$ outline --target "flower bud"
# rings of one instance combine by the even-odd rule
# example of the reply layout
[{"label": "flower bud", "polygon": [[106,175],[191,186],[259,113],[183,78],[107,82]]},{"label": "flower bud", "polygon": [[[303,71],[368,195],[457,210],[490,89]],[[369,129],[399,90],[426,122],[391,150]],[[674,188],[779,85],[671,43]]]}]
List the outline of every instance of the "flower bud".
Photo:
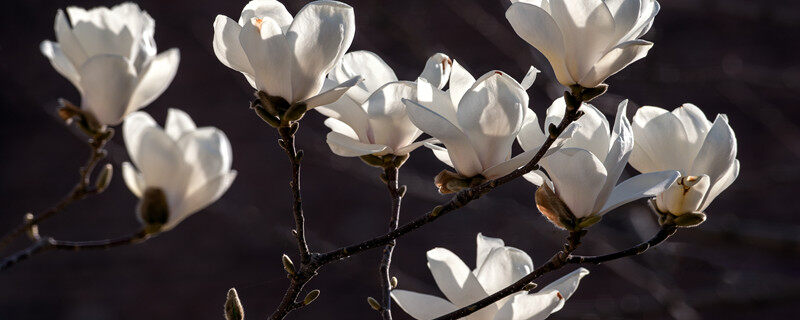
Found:
[{"label": "flower bud", "polygon": [[291,275],[295,275],[296,271],[293,263],[291,259],[285,254],[283,254],[282,257],[282,261],[284,268],[287,273]]},{"label": "flower bud", "polygon": [[303,301],[303,305],[307,305],[313,302],[320,294],[320,290],[316,289],[311,291],[310,291],[306,296]]},{"label": "flower bud", "polygon": [[486,178],[480,175],[474,177],[466,178],[456,173],[447,170],[443,170],[435,177],[434,182],[440,193],[444,194],[455,193],[467,188],[476,186],[486,181]]},{"label": "flower bud", "polygon": [[139,220],[144,226],[146,232],[151,234],[160,232],[162,227],[168,220],[170,214],[170,210],[166,196],[162,189],[154,187],[150,187],[145,190],[137,208]]},{"label": "flower bud", "polygon": [[542,214],[551,222],[559,228],[570,230],[574,230],[578,228],[578,223],[576,218],[567,206],[545,182],[537,190],[535,194],[535,199],[537,207]]},{"label": "flower bud", "polygon": [[237,292],[235,288],[231,288],[228,292],[226,301],[224,309],[225,315],[226,320],[244,320],[244,312],[243,307],[239,299]]},{"label": "flower bud", "polygon": [[699,210],[703,200],[711,185],[709,176],[704,175],[700,176],[690,176],[682,177],[666,190],[656,197],[656,206],[661,213],[669,213],[678,216],[688,213],[694,212]]},{"label": "flower bud", "polygon": [[676,226],[686,228],[695,227],[703,223],[706,219],[706,215],[701,212],[691,212],[678,216],[673,219],[673,222]]},{"label": "flower bud", "polygon": [[397,287],[398,285],[398,280],[397,278],[393,276],[390,280],[391,288],[393,289]]},{"label": "flower bud", "polygon": [[95,182],[95,187],[98,192],[103,192],[107,188],[111,181],[113,174],[113,166],[110,164],[106,164],[101,171],[99,176]]},{"label": "flower bud", "polygon": [[367,300],[367,301],[371,308],[377,311],[380,311],[382,308],[380,304],[377,300],[372,297],[368,297]]}]

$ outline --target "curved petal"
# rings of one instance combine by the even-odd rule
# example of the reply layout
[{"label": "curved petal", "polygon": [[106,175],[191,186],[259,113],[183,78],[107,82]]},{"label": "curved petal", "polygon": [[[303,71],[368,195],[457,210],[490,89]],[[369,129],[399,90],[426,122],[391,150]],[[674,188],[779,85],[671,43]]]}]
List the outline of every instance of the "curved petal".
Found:
[{"label": "curved petal", "polygon": [[334,132],[336,132],[358,141],[359,139],[357,133],[347,124],[341,121],[334,118],[327,118],[323,124],[329,128]]},{"label": "curved petal", "polygon": [[363,143],[357,140],[338,132],[330,132],[327,136],[327,142],[332,152],[340,156],[347,157],[354,157],[372,154],[380,153],[387,150],[388,147],[384,145]]},{"label": "curved petal", "polygon": [[126,114],[130,98],[137,80],[136,71],[128,59],[121,56],[104,54],[91,57],[86,62],[79,70],[80,78],[80,86],[82,90],[82,107],[91,111],[101,123],[109,125],[116,125],[120,123]]},{"label": "curved petal", "polygon": [[539,170],[535,170],[523,175],[524,179],[533,184],[537,186],[541,186],[544,183],[545,179],[545,173]]},{"label": "curved petal", "polygon": [[161,188],[166,194],[170,203],[171,212],[177,212],[186,193],[186,185],[190,176],[191,168],[186,165],[179,147],[164,131],[157,127],[145,127],[139,136],[139,140],[130,142],[137,145],[138,154],[129,154],[136,167],[140,170],[146,186]]},{"label": "curved petal", "polygon": [[582,278],[589,274],[589,270],[583,268],[579,268],[551,283],[540,290],[537,294],[553,291],[558,291],[563,298],[559,306],[552,311],[553,312],[559,311],[567,300],[574,294]]},{"label": "curved petal", "polygon": [[525,107],[524,112],[524,119],[520,130],[517,136],[517,140],[523,150],[527,150],[536,149],[543,144],[547,137],[545,135],[539,124],[536,114],[531,110]]},{"label": "curved petal", "polygon": [[313,95],[317,94],[323,84],[325,76],[336,64],[340,60],[352,43],[355,27],[353,8],[341,2],[324,0],[308,3],[296,16],[286,33],[286,37],[293,55],[292,74],[292,82],[293,96],[291,101],[302,101]]},{"label": "curved petal", "polygon": [[[150,17],[145,14],[120,15],[105,7],[99,7],[88,10],[76,7],[67,7],[67,13],[72,23],[72,32],[88,58],[100,54],[108,54],[122,56],[134,61],[133,53],[137,48],[139,38],[141,34],[141,23],[137,29],[133,24],[140,24],[139,19],[146,19]],[[128,3],[121,6],[135,6],[136,13],[142,13],[135,4]],[[78,64],[82,61],[74,61]]]},{"label": "curved petal", "polygon": [[527,90],[532,86],[536,79],[538,74],[540,73],[540,70],[532,66],[531,66],[523,79],[520,83],[522,87],[526,90]]},{"label": "curved petal", "polygon": [[545,293],[533,294],[522,293],[512,296],[496,314],[493,320],[542,320],[547,318],[557,308],[563,305],[560,293],[556,291],[550,291]]},{"label": "curved petal", "polygon": [[[486,169],[483,173],[484,177],[491,179],[507,175],[513,171],[524,166],[532,160],[538,152],[542,144],[538,146],[530,149],[513,157],[509,160]],[[564,131],[545,153],[543,157],[546,157],[561,149],[564,145],[573,135],[576,129],[580,126],[574,122],[568,126]],[[530,177],[535,183],[540,181],[536,177]],[[537,184],[541,186],[541,182]]]},{"label": "curved petal", "polygon": [[320,93],[304,101],[306,105],[307,110],[320,106],[324,105],[328,105],[333,103],[340,99],[349,90],[353,87],[357,85],[363,79],[359,76],[357,76],[327,90],[324,90]]},{"label": "curved petal", "polygon": [[[134,112],[127,116],[123,125],[123,137],[130,159],[138,158],[140,154],[140,146],[141,136],[145,131],[147,129],[153,127],[158,128],[158,126],[154,119],[148,114],[144,112]],[[136,164],[135,159],[133,164]]]},{"label": "curved petal", "polygon": [[142,176],[133,166],[130,162],[124,162],[122,165],[122,171],[123,179],[131,192],[138,197],[141,198],[142,194],[146,187]]},{"label": "curved petal", "polygon": [[203,186],[211,179],[230,171],[232,160],[232,151],[230,143],[226,135],[219,129],[212,127],[206,127],[184,134],[177,142],[178,146],[183,154],[183,158],[186,163],[191,169],[187,182],[187,194],[191,194]]},{"label": "curved petal", "polygon": [[[691,150],[695,151],[699,151],[708,132],[712,126],[712,122],[708,120],[703,112],[696,106],[689,103],[685,103],[671,112],[683,125],[686,135],[687,141],[692,145]],[[693,155],[689,158],[694,159],[696,155]]]},{"label": "curved petal", "polygon": [[369,125],[368,136],[371,142],[388,146],[394,150],[398,149],[411,143],[419,137],[422,132],[410,121],[403,99],[413,99],[416,95],[416,87],[413,83],[404,81],[388,83],[374,92],[362,107],[366,110],[369,116]]},{"label": "curved petal", "polygon": [[247,3],[240,14],[239,24],[242,25],[254,18],[269,18],[273,20],[284,30],[291,24],[293,19],[291,14],[286,9],[284,5],[278,1],[274,0],[254,0]]},{"label": "curved petal", "polygon": [[61,49],[67,58],[71,61],[72,65],[76,68],[80,67],[88,58],[87,54],[72,31],[72,29],[63,11],[59,9],[56,15],[54,26],[57,41]]},{"label": "curved petal", "polygon": [[[523,251],[512,247],[501,247],[491,249],[483,264],[476,271],[476,276],[487,294],[492,294],[515,282],[533,271],[533,263],[529,255]],[[502,306],[501,302],[498,306],[498,308]]]},{"label": "curved petal", "polygon": [[483,171],[479,158],[467,136],[457,127],[449,121],[440,115],[421,105],[411,100],[403,100],[407,108],[407,111],[412,122],[421,130],[439,140],[446,146],[450,158],[454,167],[458,173],[466,177],[472,177],[479,174]]},{"label": "curved petal", "polygon": [[430,320],[457,310],[457,307],[448,301],[435,296],[397,289],[391,291],[391,296],[397,304],[401,308],[407,313],[415,319],[422,320]]},{"label": "curved petal", "polygon": [[734,162],[726,172],[722,176],[717,182],[713,184],[708,192],[704,201],[700,208],[700,211],[704,211],[710,204],[720,193],[726,189],[735,181],[739,174],[740,164],[738,160],[734,160]]},{"label": "curved petal", "polygon": [[425,143],[424,145],[429,148],[433,152],[435,157],[442,162],[448,165],[449,166],[454,168],[454,166],[451,159],[450,158],[448,150],[445,148],[437,145],[433,143]]},{"label": "curved petal", "polygon": [[173,140],[177,141],[185,134],[197,130],[195,123],[187,113],[179,109],[169,107],[165,127],[166,132]]},{"label": "curved petal", "polygon": [[516,2],[511,5],[506,12],[506,17],[517,34],[524,40],[541,52],[547,59],[551,65],[559,82],[565,85],[575,84],[578,80],[573,78],[568,71],[564,60],[565,52],[564,39],[560,28],[550,13],[541,7],[529,3],[521,2]]},{"label": "curved petal", "polygon": [[652,47],[654,43],[644,40],[633,40],[619,44],[603,56],[579,82],[582,87],[592,88],[598,86],[608,78],[634,62],[644,58]]},{"label": "curved petal", "polygon": [[66,57],[59,44],[54,42],[45,40],[40,45],[40,51],[50,60],[51,64],[57,72],[66,78],[80,91],[80,76],[70,60]]},{"label": "curved petal", "polygon": [[[446,92],[436,89],[424,78],[418,78],[416,82],[416,93],[417,91],[416,101],[421,104],[427,106],[432,110],[452,123],[457,126],[458,122],[456,112],[456,108],[453,104],[450,91]],[[453,84],[451,81],[451,89]]]},{"label": "curved petal", "polygon": [[158,55],[147,63],[139,77],[138,82],[129,103],[127,112],[131,112],[139,109],[149,104],[164,92],[172,81],[176,74],[180,58],[179,50],[173,48]]},{"label": "curved petal", "polygon": [[394,82],[398,80],[394,72],[383,59],[373,52],[367,51],[356,51],[345,54],[342,58],[341,62],[330,72],[329,77],[337,81],[342,82],[357,76],[361,76],[364,80],[355,88],[348,91],[348,95],[359,104],[364,103],[370,94],[384,85],[390,82]]},{"label": "curved petal", "polygon": [[564,53],[566,66],[574,80],[578,81],[588,73],[594,65],[607,51],[614,39],[614,19],[607,7],[602,0],[588,0],[575,3],[570,0],[550,0],[552,16],[562,33],[564,41]]},{"label": "curved petal", "polygon": [[458,104],[464,95],[474,84],[476,80],[464,67],[455,60],[453,60],[448,92],[449,94],[451,102],[454,112],[458,105]]},{"label": "curved petal", "polygon": [[576,148],[564,148],[543,159],[541,163],[554,183],[556,193],[578,219],[594,214],[593,209],[597,196],[604,186],[606,179],[606,170],[601,161],[589,151]]},{"label": "curved petal", "polygon": [[488,168],[506,161],[510,159],[512,145],[521,127],[523,118],[523,110],[528,104],[528,96],[524,89],[513,79],[504,73],[497,71],[493,71],[480,78],[460,101],[457,113],[459,128],[468,136],[474,147],[483,167]]},{"label": "curved petal", "polygon": [[603,190],[599,193],[593,210],[597,212],[603,207],[627,164],[634,144],[634,139],[630,123],[627,118],[627,109],[628,100],[626,99],[619,103],[612,135],[611,147],[603,162],[607,172],[607,177]]},{"label": "curved petal", "polygon": [[485,236],[481,233],[479,233],[476,238],[476,271],[480,269],[487,258],[494,248],[501,248],[505,246],[504,241],[499,238],[494,238]]},{"label": "curved petal", "polygon": [[165,231],[173,228],[183,220],[192,214],[203,209],[218,200],[229,188],[237,176],[237,171],[234,170],[223,174],[209,181],[204,185],[188,195],[183,201],[180,209],[177,214],[171,215],[167,222],[162,229]]},{"label": "curved petal", "polygon": [[[313,108],[318,112],[328,117],[337,119],[349,125],[357,134],[359,140],[368,141],[367,135],[368,123],[368,117],[365,110],[361,106],[361,104],[356,102],[350,98],[347,92],[343,97],[330,104]],[[333,80],[327,79],[325,87],[334,87],[339,85]],[[350,88],[348,92],[354,89],[355,88]]]},{"label": "curved petal", "polygon": [[253,75],[256,82],[256,89],[268,93],[269,95],[282,97],[291,103],[302,101],[293,99],[294,88],[290,80],[293,76],[291,48],[288,39],[282,32],[279,25],[273,19],[265,18],[264,19],[247,21],[240,32],[239,40],[249,62],[253,69]]},{"label": "curved petal", "polygon": [[710,177],[712,185],[716,184],[722,176],[731,166],[736,158],[737,150],[737,143],[736,136],[724,115],[718,115],[714,122],[705,139],[702,146],[697,155],[690,171],[690,175],[699,175],[706,174]]},{"label": "curved petal", "polygon": [[[438,143],[438,140],[434,138],[430,138],[412,143],[395,150],[394,151],[393,153],[397,155],[404,155],[408,154],[412,151],[424,145],[431,143]],[[446,150],[445,153],[446,155]]]},{"label": "curved petal", "polygon": [[486,297],[487,294],[475,276],[461,259],[449,250],[442,248],[435,248],[427,252],[428,266],[439,288],[445,295],[448,299],[456,305],[467,305]]},{"label": "curved petal", "polygon": [[656,107],[645,106],[638,109],[633,118],[632,128],[636,142],[630,160],[631,165],[641,172],[649,172],[667,170],[678,170],[685,174],[691,165],[695,151],[690,150],[691,145],[688,140],[683,124],[676,116],[666,110]]},{"label": "curved petal", "polygon": [[219,61],[228,67],[237,71],[251,75],[253,75],[254,71],[241,44],[239,39],[242,28],[237,22],[226,16],[222,15],[218,15],[215,20],[213,26],[214,30],[213,45],[214,52]]},{"label": "curved petal", "polygon": [[446,55],[442,53],[436,53],[427,60],[425,67],[421,74],[417,77],[425,79],[435,87],[441,90],[447,83],[451,72],[452,60]]},{"label": "curved petal", "polygon": [[643,198],[656,196],[665,190],[677,180],[680,175],[678,171],[670,170],[640,174],[624,181],[615,187],[598,214],[603,215],[616,208],[622,205],[635,200]]},{"label": "curved petal", "polygon": [[[605,116],[594,105],[583,103],[579,109],[585,113],[575,122],[579,125],[571,139],[565,142],[564,146],[586,149],[600,159],[605,159],[610,149],[610,129],[608,121]],[[545,121],[545,129],[551,124],[559,125],[564,115],[566,108],[566,104],[563,97],[555,100],[547,110],[547,117]]]}]

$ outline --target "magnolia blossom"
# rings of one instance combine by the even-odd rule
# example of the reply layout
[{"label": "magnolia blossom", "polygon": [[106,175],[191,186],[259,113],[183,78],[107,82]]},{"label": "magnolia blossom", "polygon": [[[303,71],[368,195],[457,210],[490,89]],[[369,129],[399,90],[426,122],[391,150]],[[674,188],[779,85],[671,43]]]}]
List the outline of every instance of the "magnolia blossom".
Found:
[{"label": "magnolia blossom", "polygon": [[[123,126],[123,134],[129,155],[136,168],[128,162],[123,163],[123,177],[129,189],[146,204],[155,204],[156,209],[166,211],[166,217],[154,217],[148,212],[140,212],[140,218],[145,225],[153,225],[160,231],[169,230],[187,217],[211,204],[222,196],[235,179],[237,172],[231,169],[232,153],[229,141],[225,134],[217,128],[211,127],[198,128],[187,114],[177,109],[170,109],[164,129],[160,128],[148,114],[143,112],[136,112],[127,117]],[[162,221],[146,221],[154,218]],[[164,199],[163,203],[158,203],[159,198]]]},{"label": "magnolia blossom", "polygon": [[536,151],[525,153],[512,158],[512,145],[522,125],[529,99],[526,90],[533,82],[538,71],[532,67],[521,84],[500,70],[488,72],[476,81],[473,76],[456,62],[453,63],[449,89],[445,92],[434,88],[423,79],[418,82],[418,101],[404,100],[412,122],[421,130],[439,140],[446,148],[428,144],[440,160],[454,168],[459,175],[467,178],[481,175],[486,178],[490,179],[504,175],[526,164],[534,155]]},{"label": "magnolia blossom", "polygon": [[[449,313],[478,301],[512,284],[533,271],[532,259],[524,251],[511,247],[506,247],[502,239],[486,237],[478,233],[476,267],[473,271],[455,254],[445,248],[436,248],[427,252],[428,266],[438,287],[446,295],[447,300],[434,296],[398,289],[392,290],[391,296],[404,311],[416,319],[432,319]],[[534,320],[544,319],[562,308],[565,302],[576,290],[580,281],[589,271],[584,268],[580,268],[552,283],[533,294],[523,291],[502,299],[464,318],[468,320],[515,320],[519,319]]]},{"label": "magnolia blossom", "polygon": [[304,103],[310,108],[335,102],[349,88],[357,83],[358,77],[352,78],[320,94],[326,76],[340,60],[352,43],[355,27],[353,8],[341,2],[324,0],[308,3],[294,18],[281,3],[275,0],[252,0],[244,7],[238,22],[219,14],[214,23],[214,35],[213,46],[215,54],[222,63],[230,68],[242,73],[253,87],[270,95],[280,97],[291,103]]},{"label": "magnolia blossom", "polygon": [[175,75],[179,61],[179,49],[171,49],[157,55],[156,45],[153,38],[155,22],[148,14],[133,3],[124,3],[111,8],[99,7],[88,10],[76,7],[67,7],[70,23],[62,10],[58,11],[55,20],[55,30],[57,42],[43,41],[40,46],[41,51],[50,61],[54,68],[78,89],[82,98],[82,108],[92,114],[103,125],[117,125],[130,113],[144,107],[153,101],[168,87]]},{"label": "magnolia blossom", "polygon": [[[333,152],[341,156],[384,155],[388,154],[405,155],[422,145],[425,141],[413,142],[423,133],[410,120],[402,99],[416,100],[416,82],[398,81],[394,71],[377,55],[368,51],[357,51],[346,54],[340,64],[329,74],[326,86],[331,86],[356,76],[361,75],[365,80],[347,91],[342,98],[331,104],[315,109],[328,117],[324,124],[333,130],[327,136],[327,142]],[[448,81],[452,62],[447,55],[437,53],[429,58],[424,69],[419,77],[441,89]]]},{"label": "magnolia blossom", "polygon": [[549,61],[559,82],[567,86],[578,85],[588,88],[596,87],[612,75],[634,62],[646,56],[653,43],[638,38],[648,32],[661,5],[655,0],[512,0],[512,4],[505,15],[518,35],[541,52]]},{"label": "magnolia blossom", "polygon": [[[590,104],[584,104],[578,109],[585,113],[578,121],[580,125],[570,139],[564,142],[563,148],[542,160],[542,166],[547,172],[547,176],[543,178],[547,188],[560,199],[575,218],[585,218],[591,216],[600,216],[624,204],[640,198],[655,196],[663,191],[678,178],[679,173],[673,170],[649,172],[637,175],[617,185],[619,179],[634,147],[634,139],[631,126],[626,116],[626,109],[628,101],[624,100],[619,104],[613,130],[610,130],[608,122],[602,113]],[[558,123],[564,115],[565,103],[562,98],[555,101],[548,111],[546,123]],[[544,211],[553,210],[537,198],[537,205]]]},{"label": "magnolia blossom", "polygon": [[630,160],[631,165],[640,172],[650,172],[670,169],[679,171],[682,177],[667,190],[656,198],[656,205],[660,211],[679,215],[696,211],[704,211],[708,206],[720,193],[731,185],[739,174],[739,162],[736,158],[737,152],[737,142],[736,137],[725,115],[718,115],[712,124],[699,108],[691,104],[684,104],[671,112],[657,107],[642,107],[636,113],[633,119],[633,132],[637,142],[633,150]]}]

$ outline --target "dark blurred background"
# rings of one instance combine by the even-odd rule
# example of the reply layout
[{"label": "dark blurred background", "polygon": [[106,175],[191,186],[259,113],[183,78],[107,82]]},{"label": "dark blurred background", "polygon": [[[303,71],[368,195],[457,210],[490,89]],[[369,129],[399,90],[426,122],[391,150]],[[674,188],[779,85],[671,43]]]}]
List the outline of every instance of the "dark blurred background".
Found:
[{"label": "dark blurred background", "polygon": [[[695,102],[712,119],[716,113],[727,113],[739,140],[740,177],[709,209],[709,220],[699,228],[679,231],[669,242],[639,257],[591,267],[578,292],[553,319],[712,319],[791,318],[800,295],[800,218],[797,199],[800,160],[800,59],[800,3],[792,0],[665,0],[652,30],[644,37],[656,43],[648,56],[610,79],[610,93],[593,103],[610,116],[624,97],[638,105],[654,105],[671,109],[685,102]],[[279,259],[282,252],[295,256],[287,186],[289,164],[276,143],[276,133],[247,109],[252,90],[240,74],[221,65],[212,52],[212,22],[218,13],[237,19],[245,1],[183,0],[143,0],[138,3],[155,18],[159,52],[177,46],[182,52],[178,75],[167,92],[145,109],[162,124],[169,106],[187,110],[199,125],[220,127],[232,141],[238,178],[225,197],[171,231],[139,245],[100,252],[51,252],[34,258],[0,274],[0,319],[221,319],[227,288],[238,288],[248,319],[264,318],[275,308],[288,283]],[[1,137],[0,228],[3,233],[20,222],[23,213],[42,211],[69,191],[88,152],[82,137],[68,129],[53,115],[59,96],[79,103],[77,91],[51,67],[38,50],[40,41],[54,38],[53,19],[57,9],[72,5],[86,7],[115,5],[117,1],[25,1],[6,2],[0,14],[0,133]],[[492,69],[503,70],[520,79],[531,64],[544,71],[531,89],[531,106],[540,116],[562,90],[545,60],[514,33],[504,17],[507,0],[380,1],[350,0],[356,11],[357,33],[351,50],[372,50],[384,58],[402,79],[414,80],[430,54],[444,51],[477,76]],[[392,270],[402,288],[441,296],[426,267],[425,252],[437,245],[451,249],[474,268],[475,235],[480,231],[528,252],[539,265],[560,247],[564,235],[539,215],[533,203],[533,186],[516,180],[455,213],[400,239]],[[302,122],[298,144],[306,153],[302,177],[309,240],[314,250],[325,251],[384,233],[388,217],[388,197],[375,168],[365,166],[359,159],[333,156],[324,141],[323,117],[313,113]],[[322,296],[309,307],[289,315],[290,319],[376,319],[364,298],[377,295],[378,249],[329,266],[308,287],[322,290]],[[66,240],[87,240],[117,237],[138,228],[134,213],[135,200],[118,173],[106,193],[80,202],[41,226],[42,233]],[[642,200],[619,209],[593,228],[578,253],[601,254],[628,247],[654,235],[657,225]],[[436,194],[431,178],[445,167],[423,148],[401,170],[401,182],[410,188],[403,204],[403,221],[408,221],[448,198]],[[110,146],[110,160],[116,167],[128,157],[119,134]],[[304,1],[283,1],[294,15]],[[542,285],[565,273],[568,269],[543,277]],[[18,240],[3,256],[28,244]],[[399,309],[395,318],[408,319]]]}]

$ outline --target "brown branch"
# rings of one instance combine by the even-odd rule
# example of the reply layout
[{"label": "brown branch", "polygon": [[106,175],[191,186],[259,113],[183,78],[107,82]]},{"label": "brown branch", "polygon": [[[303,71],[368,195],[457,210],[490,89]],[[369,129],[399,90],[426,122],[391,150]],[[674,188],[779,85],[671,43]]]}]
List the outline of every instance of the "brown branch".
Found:
[{"label": "brown branch", "polygon": [[[391,262],[393,251],[396,244],[396,240],[392,240],[384,247],[381,261],[379,269],[379,274],[381,286],[382,300],[380,313],[384,320],[392,320],[391,307],[391,291],[393,288],[390,272]],[[391,165],[384,168],[384,177],[391,199],[391,210],[389,228],[389,232],[396,230],[399,224],[401,202],[405,191],[400,191],[398,183],[398,166]]]},{"label": "brown branch", "polygon": [[295,222],[295,228],[293,233],[295,236],[298,244],[298,248],[301,258],[301,263],[305,264],[310,261],[310,254],[307,242],[305,236],[305,220],[302,208],[302,203],[300,185],[300,163],[303,152],[296,149],[294,137],[300,123],[295,122],[291,125],[283,126],[277,128],[281,137],[279,144],[286,152],[292,167],[292,175],[290,183],[290,187],[293,198],[292,209]]},{"label": "brown branch", "polygon": [[119,238],[93,241],[86,241],[80,242],[56,240],[50,237],[46,238],[40,238],[30,246],[4,259],[0,263],[0,271],[6,270],[16,264],[38,254],[53,250],[77,251],[90,250],[104,250],[120,246],[137,244],[148,239],[151,235],[142,230],[131,235]]},{"label": "brown branch", "polygon": [[71,204],[92,195],[98,194],[102,191],[91,184],[91,175],[98,163],[106,156],[105,145],[113,136],[114,130],[108,127],[106,130],[97,134],[88,140],[90,151],[90,155],[86,163],[79,170],[80,179],[67,196],[51,207],[32,219],[26,220],[5,235],[0,240],[0,249],[6,247],[12,240],[21,235],[27,230],[47,219],[51,218]]},{"label": "brown branch", "polygon": [[567,263],[580,264],[598,264],[626,257],[642,254],[650,248],[654,247],[668,239],[671,236],[677,231],[677,227],[673,225],[669,226],[662,226],[658,233],[651,239],[645,242],[625,250],[610,254],[598,256],[571,256],[567,259]]}]

